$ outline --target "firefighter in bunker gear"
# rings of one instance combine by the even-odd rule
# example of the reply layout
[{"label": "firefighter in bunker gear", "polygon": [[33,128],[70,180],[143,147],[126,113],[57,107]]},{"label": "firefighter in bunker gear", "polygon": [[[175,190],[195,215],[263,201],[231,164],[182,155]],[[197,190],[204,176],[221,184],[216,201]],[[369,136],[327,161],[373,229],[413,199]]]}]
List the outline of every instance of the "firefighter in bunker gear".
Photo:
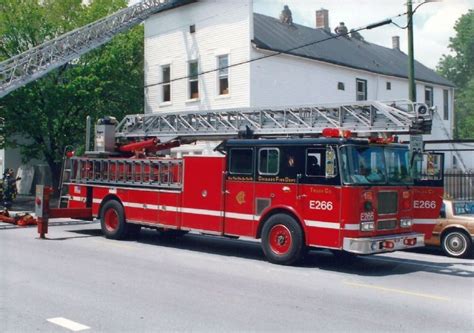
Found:
[{"label": "firefighter in bunker gear", "polygon": [[17,193],[17,189],[16,182],[22,178],[19,177],[15,178],[13,169],[9,168],[4,172],[2,183],[2,189],[1,194],[2,198],[2,203],[5,209],[11,209],[13,201],[16,197]]}]

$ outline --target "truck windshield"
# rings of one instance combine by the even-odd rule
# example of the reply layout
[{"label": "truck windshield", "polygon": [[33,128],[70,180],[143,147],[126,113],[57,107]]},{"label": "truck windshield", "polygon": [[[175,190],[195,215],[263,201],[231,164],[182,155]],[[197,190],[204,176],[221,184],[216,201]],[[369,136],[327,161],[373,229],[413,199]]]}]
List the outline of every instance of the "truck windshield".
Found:
[{"label": "truck windshield", "polygon": [[375,184],[406,185],[413,184],[413,179],[411,175],[409,153],[408,149],[401,147],[377,146],[366,146],[349,145],[341,147],[341,172],[344,183],[351,184]]}]

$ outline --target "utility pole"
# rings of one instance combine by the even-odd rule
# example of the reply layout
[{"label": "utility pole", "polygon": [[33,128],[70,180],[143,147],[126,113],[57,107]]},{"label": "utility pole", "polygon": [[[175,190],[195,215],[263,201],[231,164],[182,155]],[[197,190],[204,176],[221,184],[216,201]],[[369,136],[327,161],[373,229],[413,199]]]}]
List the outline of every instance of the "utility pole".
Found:
[{"label": "utility pole", "polygon": [[409,74],[408,72],[409,90],[409,100],[416,103],[416,90],[414,70],[414,56],[413,33],[413,17],[412,0],[407,0],[407,17],[408,23],[407,21],[408,43],[408,63],[409,69],[408,67]]},{"label": "utility pole", "polygon": [[[414,56],[413,33],[413,15],[412,0],[407,0],[407,17],[408,47],[408,74],[409,100],[416,103],[416,90],[414,68]],[[423,152],[423,136],[419,134],[418,135],[410,134],[410,150],[412,153],[417,152]]]}]

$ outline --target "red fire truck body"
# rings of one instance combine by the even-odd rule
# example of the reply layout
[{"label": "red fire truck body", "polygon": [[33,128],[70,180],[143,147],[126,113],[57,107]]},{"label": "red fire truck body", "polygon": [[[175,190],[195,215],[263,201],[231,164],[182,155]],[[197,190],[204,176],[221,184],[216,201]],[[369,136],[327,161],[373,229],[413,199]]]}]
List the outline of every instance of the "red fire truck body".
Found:
[{"label": "red fire truck body", "polygon": [[316,139],[237,139],[224,141],[212,155],[186,156],[178,159],[164,158],[72,158],[72,178],[69,184],[69,208],[92,208],[93,215],[100,218],[104,234],[110,238],[123,239],[143,226],[165,230],[195,231],[207,234],[261,238],[263,249],[269,261],[290,265],[300,258],[307,247],[327,248],[361,254],[378,253],[424,246],[423,233],[413,231],[413,223],[421,222],[422,230],[431,233],[434,218],[441,206],[442,188],[435,182],[416,183],[412,177],[408,147],[397,144],[372,144],[365,140],[338,138],[320,138]]}]

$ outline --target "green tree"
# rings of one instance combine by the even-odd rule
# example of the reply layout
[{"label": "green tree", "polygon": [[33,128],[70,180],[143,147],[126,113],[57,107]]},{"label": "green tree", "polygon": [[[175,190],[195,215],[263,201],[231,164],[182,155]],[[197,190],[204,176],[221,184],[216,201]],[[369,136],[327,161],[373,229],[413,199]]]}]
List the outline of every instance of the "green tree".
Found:
[{"label": "green tree", "polygon": [[[0,134],[4,139],[3,147],[20,147],[24,161],[34,158],[44,159],[51,169],[55,186],[59,180],[60,165],[64,147],[68,145],[77,146],[83,144],[85,136],[85,119],[89,114],[94,120],[109,114],[121,119],[126,113],[143,113],[143,26],[137,26],[128,32],[115,37],[111,42],[51,72],[46,76],[15,91],[0,100],[1,117],[6,119]],[[54,37],[110,14],[128,5],[126,0],[92,0],[88,6],[80,0],[0,0],[0,59],[6,59]]]},{"label": "green tree", "polygon": [[456,125],[456,137],[463,138],[472,138],[474,135],[474,11],[470,10],[459,18],[454,27],[456,35],[450,39],[450,44],[449,46],[454,55],[444,55],[438,65],[438,72],[446,77],[455,83],[457,90],[455,95]]}]

